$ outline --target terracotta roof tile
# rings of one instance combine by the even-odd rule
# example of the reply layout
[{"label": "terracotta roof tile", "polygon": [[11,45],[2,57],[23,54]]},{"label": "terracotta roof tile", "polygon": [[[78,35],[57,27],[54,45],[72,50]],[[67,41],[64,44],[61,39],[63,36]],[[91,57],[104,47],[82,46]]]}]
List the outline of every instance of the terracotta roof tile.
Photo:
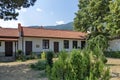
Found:
[{"label": "terracotta roof tile", "polygon": [[48,29],[38,28],[33,28],[23,27],[24,36],[29,37],[39,37],[52,38],[58,38],[71,39],[81,39],[81,40],[85,39],[85,37],[86,33],[79,32],[73,31],[59,30]]},{"label": "terracotta roof tile", "polygon": [[18,29],[10,28],[0,28],[0,37],[18,37]]}]

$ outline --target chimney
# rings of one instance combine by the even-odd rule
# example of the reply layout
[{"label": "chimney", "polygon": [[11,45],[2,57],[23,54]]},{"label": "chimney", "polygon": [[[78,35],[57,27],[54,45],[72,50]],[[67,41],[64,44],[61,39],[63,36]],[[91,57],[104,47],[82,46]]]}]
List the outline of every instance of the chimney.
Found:
[{"label": "chimney", "polygon": [[21,32],[21,27],[22,27],[20,22],[19,24],[18,22],[18,31]]},{"label": "chimney", "polygon": [[18,23],[18,26],[19,36],[23,36],[23,26],[22,28],[21,23]]},{"label": "chimney", "polygon": [[18,23],[18,27],[21,27],[21,23]]},{"label": "chimney", "polygon": [[45,28],[41,25],[40,28],[43,29]]}]

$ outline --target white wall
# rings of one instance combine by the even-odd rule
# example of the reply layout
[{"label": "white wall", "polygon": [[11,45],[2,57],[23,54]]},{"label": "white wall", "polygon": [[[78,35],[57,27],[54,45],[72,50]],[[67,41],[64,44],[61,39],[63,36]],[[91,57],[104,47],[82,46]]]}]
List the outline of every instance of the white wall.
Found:
[{"label": "white wall", "polygon": [[1,52],[5,52],[5,45],[3,41],[0,41],[1,42],[0,51]]},{"label": "white wall", "polygon": [[[64,47],[63,41],[65,40],[69,40],[69,49],[66,49],[66,51],[70,51],[74,48],[71,47],[73,47],[72,44],[73,42],[71,41],[75,41],[70,39],[60,39],[46,38],[34,38],[30,37],[32,38],[28,37],[24,37],[24,50],[23,50],[25,54],[25,41],[32,41],[32,47],[33,45],[32,50],[33,52],[37,52],[48,51],[54,51],[54,42],[59,42],[59,51],[61,51],[65,48]],[[49,49],[43,49],[42,44],[43,39],[48,39],[49,41]],[[22,39],[19,39],[18,43],[19,41],[19,49],[22,50]],[[81,41],[79,40],[76,40],[77,41],[78,41],[78,47],[81,47]],[[39,45],[39,48],[36,47],[36,45]]]},{"label": "white wall", "polygon": [[120,39],[117,39],[109,41],[109,45],[108,50],[111,51],[109,50],[116,51],[120,51]]}]

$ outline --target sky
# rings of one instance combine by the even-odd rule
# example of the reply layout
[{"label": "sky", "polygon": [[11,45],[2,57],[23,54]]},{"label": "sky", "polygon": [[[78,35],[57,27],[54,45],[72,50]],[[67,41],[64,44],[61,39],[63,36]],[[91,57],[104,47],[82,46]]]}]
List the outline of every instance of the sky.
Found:
[{"label": "sky", "polygon": [[37,0],[34,6],[27,8],[23,8],[19,11],[17,12],[19,12],[19,16],[16,18],[19,20],[10,20],[8,21],[0,20],[0,26],[2,27],[17,28],[17,24],[20,23],[22,24],[20,25],[27,26],[47,26],[56,25],[65,24],[69,22],[72,22],[75,16],[75,12],[77,12],[78,8],[78,0]]}]

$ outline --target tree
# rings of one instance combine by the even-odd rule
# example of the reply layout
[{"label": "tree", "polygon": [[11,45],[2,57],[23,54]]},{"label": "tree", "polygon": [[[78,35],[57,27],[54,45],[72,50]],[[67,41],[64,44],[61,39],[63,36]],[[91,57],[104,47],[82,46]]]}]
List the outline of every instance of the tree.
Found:
[{"label": "tree", "polygon": [[[94,45],[95,44],[97,43],[95,41],[99,42],[100,40],[99,41],[100,38],[98,37],[104,38],[101,40],[104,40],[107,42],[101,43],[99,47],[103,46],[103,47],[105,51],[105,47],[104,46],[108,47],[108,42],[109,38],[111,38],[115,36],[120,34],[120,0],[79,0],[79,6],[78,4],[79,9],[77,13],[76,12],[76,17],[74,19],[74,26],[75,30],[81,31],[84,32],[90,31],[91,32],[88,36],[88,40],[93,41]],[[94,38],[96,37],[99,38],[99,39]],[[103,43],[107,43],[106,45]],[[91,39],[93,40],[90,40]]]},{"label": "tree", "polygon": [[79,6],[78,4],[79,9],[77,13],[76,12],[76,17],[74,19],[74,26],[75,30],[81,31],[84,32],[90,31],[93,37],[94,35],[94,37],[100,34],[104,35],[105,36],[118,35],[120,32],[120,25],[119,27],[120,23],[120,0],[79,0]]},{"label": "tree", "polygon": [[81,31],[87,32],[88,30],[92,32],[103,33],[105,29],[105,24],[104,26],[105,22],[104,17],[108,14],[109,10],[109,9],[108,5],[110,0],[79,0],[79,9],[77,13],[76,14],[76,18],[75,16],[74,23],[75,29],[77,29]]},{"label": "tree", "polygon": [[106,23],[106,28],[108,32],[109,33],[113,36],[118,35],[120,35],[120,0],[111,0],[109,6],[109,10],[110,8],[109,14],[105,17]]},{"label": "tree", "polygon": [[16,20],[18,15],[20,14],[15,10],[20,10],[22,8],[27,8],[31,6],[33,6],[36,1],[37,0],[0,0],[0,19],[8,20],[12,20],[12,19]]},{"label": "tree", "polygon": [[[106,27],[106,22],[105,18],[109,13],[110,12],[109,7],[109,1],[112,1],[110,0],[79,0],[79,6],[78,4],[79,9],[77,13],[76,12],[76,17],[74,19],[74,26],[75,30],[81,31],[84,32],[90,31],[91,32],[88,36],[88,40],[90,40],[87,42],[94,43],[94,44],[92,44],[92,45],[97,46],[95,45],[93,45],[95,44],[99,42],[101,41],[98,39],[103,38],[102,40],[106,40],[103,44],[102,42],[99,46],[101,49],[105,48],[106,50],[107,45],[108,47],[108,43],[107,41],[109,40],[107,40],[109,35],[111,35],[107,32]],[[105,46],[105,44],[104,44],[105,43],[107,43]],[[92,46],[91,48],[93,48]]]}]

